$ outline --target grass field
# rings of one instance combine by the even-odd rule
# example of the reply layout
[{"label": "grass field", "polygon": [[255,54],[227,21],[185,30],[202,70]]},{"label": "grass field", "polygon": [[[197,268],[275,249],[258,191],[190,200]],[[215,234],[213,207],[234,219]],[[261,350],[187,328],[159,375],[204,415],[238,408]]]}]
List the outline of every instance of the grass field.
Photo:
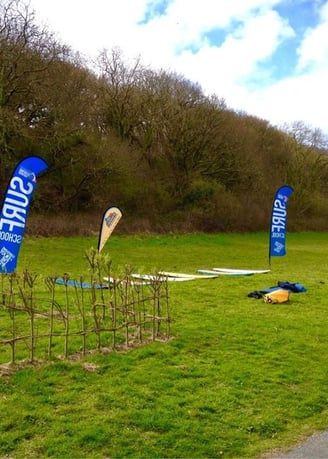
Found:
[{"label": "grass field", "polygon": [[[171,312],[173,319],[170,342],[154,343],[124,353],[94,354],[73,363],[54,359],[38,368],[24,368],[7,377],[0,378],[0,458],[35,458],[261,458],[291,446],[317,430],[328,427],[328,388],[327,367],[328,345],[328,235],[321,233],[287,234],[287,256],[271,258],[271,273],[240,277],[224,277],[169,284]],[[113,271],[120,275],[128,264],[135,272],[153,273],[159,270],[195,273],[199,269],[218,267],[263,269],[268,268],[268,235],[264,233],[253,234],[137,236],[111,236],[103,251],[111,257]],[[97,244],[96,238],[25,238],[17,271],[28,269],[44,276],[67,273],[73,278],[89,274],[84,252]],[[276,285],[278,281],[301,282],[307,289],[306,293],[292,293],[288,303],[271,305],[247,296],[249,292]]]}]

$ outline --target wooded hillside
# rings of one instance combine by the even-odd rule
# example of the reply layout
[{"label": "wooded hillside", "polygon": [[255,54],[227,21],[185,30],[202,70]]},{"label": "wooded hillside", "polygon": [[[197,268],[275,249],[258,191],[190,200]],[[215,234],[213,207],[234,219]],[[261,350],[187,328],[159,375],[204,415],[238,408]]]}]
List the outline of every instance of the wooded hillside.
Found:
[{"label": "wooded hillside", "polygon": [[29,155],[39,155],[50,165],[48,170],[40,179],[29,214],[28,232],[41,235],[83,233],[97,230],[104,210],[110,206],[118,206],[124,217],[116,231],[202,231],[206,232],[267,230],[274,193],[279,186],[287,184],[295,189],[289,202],[289,230],[328,230],[328,141],[319,129],[313,129],[298,121],[289,126],[278,129],[265,120],[229,109],[223,100],[216,96],[206,97],[199,85],[173,73],[146,68],[139,59],[127,64],[119,49],[103,50],[94,68],[64,45],[58,43],[50,32],[36,25],[33,11],[21,1],[11,0],[0,3],[0,192],[4,194],[12,172],[18,161]]}]

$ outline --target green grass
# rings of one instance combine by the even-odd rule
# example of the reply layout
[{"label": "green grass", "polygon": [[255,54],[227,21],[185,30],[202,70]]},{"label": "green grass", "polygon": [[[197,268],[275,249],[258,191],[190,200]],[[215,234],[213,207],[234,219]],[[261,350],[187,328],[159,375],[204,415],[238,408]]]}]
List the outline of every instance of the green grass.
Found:
[{"label": "green grass", "polygon": [[[154,343],[125,353],[95,354],[77,362],[50,361],[39,368],[26,368],[0,380],[0,457],[106,458],[257,458],[268,452],[289,447],[316,430],[325,429],[328,424],[328,384],[327,371],[328,337],[327,301],[328,287],[328,235],[320,233],[287,234],[287,256],[272,259],[270,274],[242,277],[228,277],[169,284],[172,317],[171,340],[167,343]],[[197,269],[219,266],[260,269],[268,267],[268,235],[254,234],[163,236],[111,236],[104,250],[112,259],[114,272],[120,273],[126,265],[132,265],[137,272],[176,271],[195,273]],[[89,274],[84,252],[97,244],[96,238],[62,238],[38,239],[26,238],[23,244],[17,271],[27,269],[47,275],[69,273],[72,278]],[[273,305],[246,296],[251,291],[276,285],[278,281],[300,282],[309,290],[305,293],[291,294],[289,303]]]}]

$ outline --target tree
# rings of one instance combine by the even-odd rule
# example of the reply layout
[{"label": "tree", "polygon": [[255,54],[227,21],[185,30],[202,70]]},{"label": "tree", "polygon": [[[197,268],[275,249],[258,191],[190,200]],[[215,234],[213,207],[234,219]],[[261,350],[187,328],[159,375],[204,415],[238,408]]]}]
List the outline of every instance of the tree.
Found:
[{"label": "tree", "polygon": [[133,131],[140,122],[138,107],[139,87],[140,81],[142,77],[142,70],[139,59],[136,59],[132,66],[128,66],[124,63],[121,51],[115,47],[110,53],[106,50],[102,51],[98,58],[98,64],[101,76],[100,77],[102,96],[101,119],[102,117],[101,127],[104,132],[108,132],[108,130],[114,130],[120,136],[122,140],[131,139],[133,136]]},{"label": "tree", "polygon": [[290,158],[291,158],[287,172],[288,174],[287,178],[288,182],[295,190],[296,199],[295,211],[300,217],[313,214],[321,197],[327,193],[328,162],[326,141],[321,131],[317,129],[313,130],[302,122],[295,122],[289,126],[285,125],[286,138],[285,149],[288,150]]},{"label": "tree", "polygon": [[49,68],[54,60],[62,56],[65,50],[56,43],[47,31],[36,26],[34,20],[34,14],[29,11],[28,5],[19,0],[6,0],[0,3],[0,148],[2,152],[0,160],[0,180],[2,188],[8,174],[8,168],[12,169],[12,164],[26,154],[26,150],[30,147],[30,141],[34,134],[33,129],[35,124],[42,114],[42,110],[46,110],[43,104],[39,104],[39,92],[43,85],[44,77]]}]

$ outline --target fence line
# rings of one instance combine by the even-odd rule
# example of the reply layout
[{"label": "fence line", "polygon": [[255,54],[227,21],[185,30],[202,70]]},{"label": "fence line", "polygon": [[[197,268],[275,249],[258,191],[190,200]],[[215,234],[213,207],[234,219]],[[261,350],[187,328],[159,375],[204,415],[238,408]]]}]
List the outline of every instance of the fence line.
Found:
[{"label": "fence line", "polygon": [[62,285],[58,285],[56,277],[48,277],[42,281],[39,276],[26,271],[22,275],[12,274],[1,274],[0,285],[0,364],[8,363],[13,364],[23,361],[32,362],[61,356],[67,359],[74,354],[84,355],[88,352],[125,349],[150,342],[168,340],[170,335],[170,319],[168,284],[157,279],[145,284],[132,281],[128,274],[122,280],[116,280],[106,285],[98,281],[104,277],[91,275],[90,288],[86,288],[83,277],[71,286],[69,276],[64,276]]}]

